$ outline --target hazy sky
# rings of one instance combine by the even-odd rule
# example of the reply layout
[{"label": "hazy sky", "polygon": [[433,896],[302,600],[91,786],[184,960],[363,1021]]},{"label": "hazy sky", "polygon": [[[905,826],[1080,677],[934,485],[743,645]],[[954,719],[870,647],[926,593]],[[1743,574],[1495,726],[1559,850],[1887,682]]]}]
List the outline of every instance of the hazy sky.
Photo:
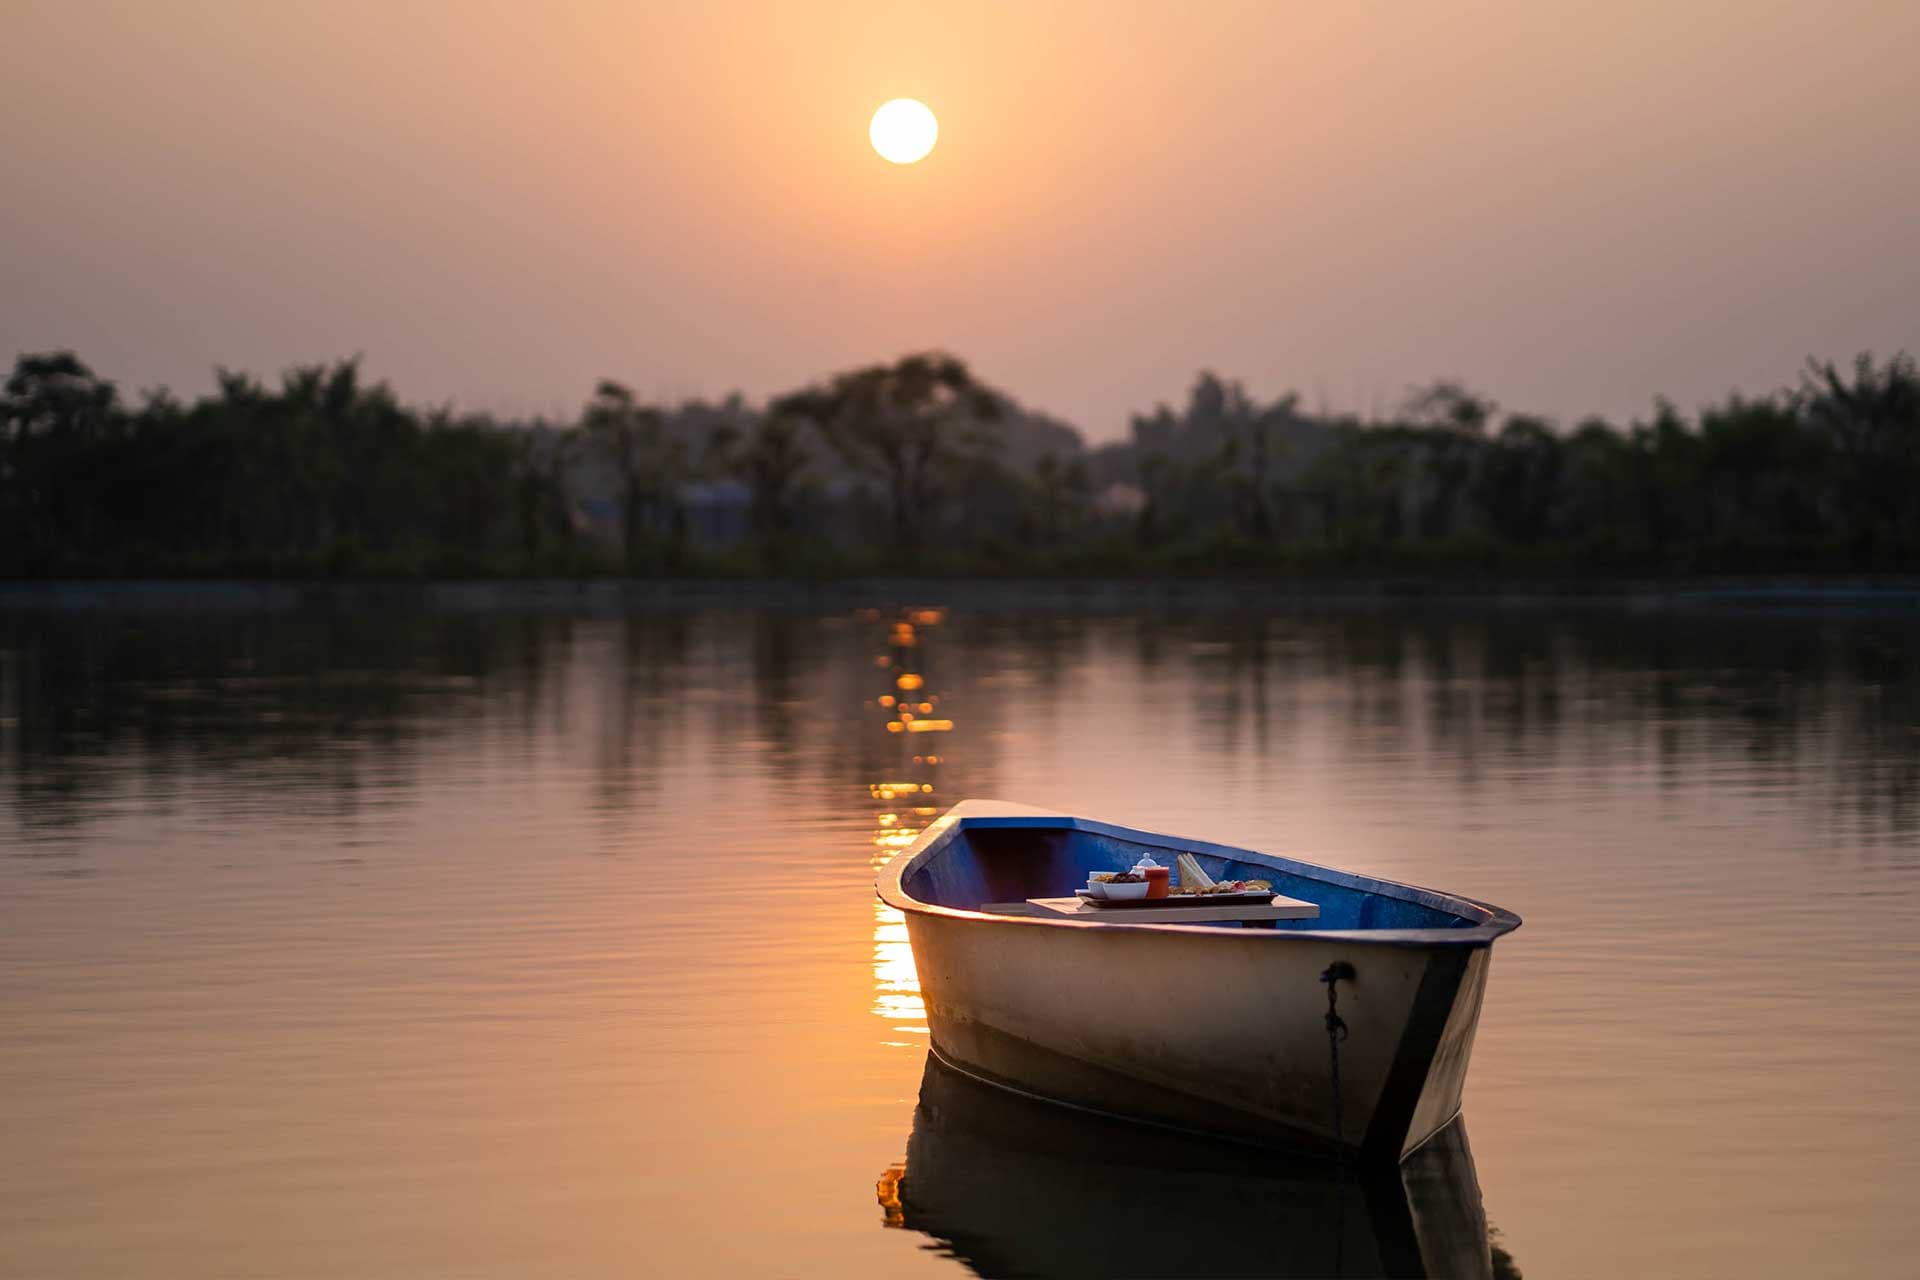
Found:
[{"label": "hazy sky", "polygon": [[[410,399],[513,412],[572,412],[603,375],[661,397],[777,392],[837,369],[931,346],[954,350],[988,380],[1104,439],[1122,434],[1128,412],[1180,397],[1201,366],[1337,408],[1390,408],[1412,382],[1458,375],[1515,409],[1628,416],[1662,390],[1687,407],[1736,387],[1762,391],[1789,382],[1806,356],[1920,347],[1920,2],[1712,3],[1019,3],[576,3],[0,0],[0,352],[70,346],[123,385],[203,392],[217,363],[270,375],[290,363],[356,353]],[[940,117],[940,145],[919,166],[893,167],[868,147],[868,116],[893,96],[921,97]]]}]

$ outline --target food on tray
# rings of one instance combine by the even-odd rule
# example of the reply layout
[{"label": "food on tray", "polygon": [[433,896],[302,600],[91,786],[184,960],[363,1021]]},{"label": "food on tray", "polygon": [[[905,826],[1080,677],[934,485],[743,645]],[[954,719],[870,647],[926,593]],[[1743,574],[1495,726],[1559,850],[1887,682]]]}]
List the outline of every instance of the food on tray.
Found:
[{"label": "food on tray", "polygon": [[1256,880],[1226,880],[1211,882],[1204,885],[1183,886],[1173,891],[1178,896],[1207,896],[1254,893],[1272,893],[1270,881]]},{"label": "food on tray", "polygon": [[1192,853],[1181,853],[1176,860],[1182,885],[1190,889],[1200,889],[1211,886],[1214,882],[1211,876],[1202,868]]},{"label": "food on tray", "polygon": [[1164,898],[1168,896],[1171,882],[1171,869],[1155,861],[1150,854],[1146,854],[1130,869],[1133,874],[1143,877],[1148,886],[1147,897],[1152,898]]},{"label": "food on tray", "polygon": [[1144,876],[1130,872],[1095,875],[1095,879],[1109,884],[1133,884],[1142,883],[1146,880]]},{"label": "food on tray", "polygon": [[1096,872],[1089,875],[1090,882],[1104,883],[1113,881],[1120,873],[1114,872]]}]

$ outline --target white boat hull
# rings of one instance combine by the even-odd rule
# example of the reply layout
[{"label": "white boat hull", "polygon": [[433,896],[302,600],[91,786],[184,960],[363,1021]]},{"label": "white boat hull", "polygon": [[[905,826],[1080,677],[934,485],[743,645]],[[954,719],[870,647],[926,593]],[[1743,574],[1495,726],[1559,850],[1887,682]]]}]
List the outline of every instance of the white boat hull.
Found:
[{"label": "white boat hull", "polygon": [[[1399,1160],[1456,1116],[1487,976],[1491,939],[1519,922],[1503,912],[1497,928],[1311,931],[1059,922],[958,910],[915,902],[898,887],[912,865],[905,856],[882,896],[905,912],[935,1052],[949,1065],[989,1082],[1092,1111],[1245,1139],[1356,1149],[1371,1157]],[[1337,964],[1352,965],[1352,976],[1337,982],[1337,1014],[1346,1029],[1335,1047],[1327,1029],[1328,987],[1321,975]],[[957,807],[942,823],[1007,809],[974,803]],[[1082,829],[1116,834],[1127,830],[1068,818]],[[1170,838],[1126,831],[1126,837],[1165,842]],[[1165,847],[1217,849],[1174,840]]]}]

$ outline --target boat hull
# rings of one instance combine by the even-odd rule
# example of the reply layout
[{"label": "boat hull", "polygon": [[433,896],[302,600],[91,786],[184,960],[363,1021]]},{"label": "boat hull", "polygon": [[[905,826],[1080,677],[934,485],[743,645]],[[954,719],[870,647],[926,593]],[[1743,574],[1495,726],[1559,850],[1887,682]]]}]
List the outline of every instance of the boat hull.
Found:
[{"label": "boat hull", "polygon": [[[920,906],[907,899],[905,915],[935,1053],[948,1064],[981,1080],[1085,1110],[1249,1141],[1354,1151],[1370,1159],[1399,1161],[1457,1115],[1488,973],[1491,938],[1506,928],[1334,931],[1072,923]],[[1352,968],[1336,985],[1338,1033],[1328,1033],[1328,987],[1321,976],[1338,964]]]},{"label": "boat hull", "polygon": [[[1245,1139],[1356,1148],[1398,1160],[1457,1114],[1487,969],[1488,948],[1383,948],[1301,939],[1280,947],[1257,931],[1130,936],[1121,930],[1054,931],[911,915],[907,921],[935,1052],[949,1064],[987,1081],[1084,1109]],[[1337,1010],[1348,1031],[1338,1045],[1338,1111],[1334,1102],[1336,1058],[1325,1025],[1327,987],[1318,976],[1337,961],[1353,965],[1355,977],[1339,985]]]}]

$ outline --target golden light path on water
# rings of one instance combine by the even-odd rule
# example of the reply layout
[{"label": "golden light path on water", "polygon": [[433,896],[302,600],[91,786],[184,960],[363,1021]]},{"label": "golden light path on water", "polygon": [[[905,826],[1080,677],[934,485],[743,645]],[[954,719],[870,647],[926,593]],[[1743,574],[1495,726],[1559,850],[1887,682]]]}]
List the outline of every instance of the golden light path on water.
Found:
[{"label": "golden light path on water", "polygon": [[[916,970],[902,913],[876,901],[874,933],[874,1013],[889,1022],[894,1032],[925,1036],[928,1032]],[[887,1040],[882,1043],[901,1047],[915,1047],[915,1042]]]},{"label": "golden light path on water", "polygon": [[[877,713],[874,723],[885,726],[875,744],[881,756],[891,756],[892,773],[868,783],[869,800],[874,806],[870,864],[876,874],[913,843],[940,809],[934,777],[945,756],[911,749],[907,744],[924,734],[952,732],[952,719],[932,717],[942,695],[929,690],[925,670],[925,632],[944,621],[944,609],[910,608],[889,623],[885,651],[875,656],[875,669],[883,678],[885,691],[863,703],[863,708]],[[875,900],[873,933],[874,1013],[888,1023],[891,1034],[924,1037],[930,1032],[903,913]],[[882,1040],[889,1047],[920,1048],[924,1039]],[[866,611],[862,620],[879,622],[879,611]]]}]

